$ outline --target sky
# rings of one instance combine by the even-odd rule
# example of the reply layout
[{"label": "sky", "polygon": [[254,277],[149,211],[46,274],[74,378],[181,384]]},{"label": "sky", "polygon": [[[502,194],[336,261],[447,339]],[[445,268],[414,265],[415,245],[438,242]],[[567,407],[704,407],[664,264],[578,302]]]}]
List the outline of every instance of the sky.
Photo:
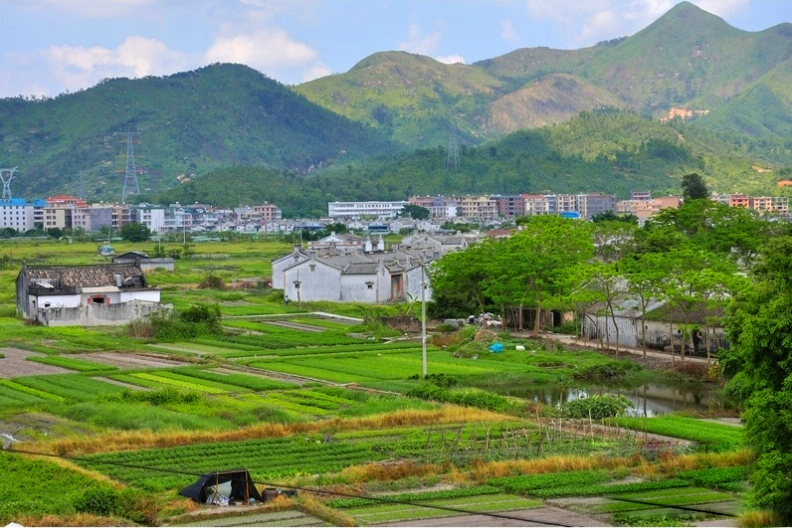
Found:
[{"label": "sky", "polygon": [[[285,84],[293,85],[334,73],[343,73],[367,56],[378,51],[399,50],[426,55],[447,63],[469,63],[501,55],[519,48],[542,46],[569,50],[636,33],[670,9],[678,0],[198,0],[0,0],[0,97],[47,96],[89,88],[104,78],[158,76],[189,70],[217,62],[244,63]],[[758,31],[792,19],[792,0],[694,0],[696,5],[725,19],[730,24],[743,30]]]}]

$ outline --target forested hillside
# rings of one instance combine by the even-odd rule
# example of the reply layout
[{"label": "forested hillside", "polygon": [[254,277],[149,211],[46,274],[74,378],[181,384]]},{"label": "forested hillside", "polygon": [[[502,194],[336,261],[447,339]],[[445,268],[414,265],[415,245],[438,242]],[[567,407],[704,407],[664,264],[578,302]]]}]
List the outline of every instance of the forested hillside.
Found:
[{"label": "forested hillside", "polygon": [[[387,155],[333,165],[316,174],[304,175],[261,168],[235,168],[221,169],[151,198],[155,201],[206,202],[229,206],[270,200],[281,206],[286,216],[314,216],[326,214],[326,202],[339,200],[404,199],[408,196],[462,193],[498,193],[547,192],[570,193],[602,191],[627,198],[632,190],[651,190],[657,193],[678,192],[681,176],[694,171],[702,174],[713,189],[723,191],[774,192],[777,179],[792,173],[792,149],[781,141],[761,143],[741,136],[700,130],[680,122],[664,123],[629,112],[605,109],[584,113],[562,125],[514,133],[497,141],[478,146],[459,145],[457,157],[445,147],[416,150],[409,154]],[[770,172],[760,172],[755,169],[760,162],[774,163],[781,169]],[[774,160],[767,159],[766,153],[773,153]]]},{"label": "forested hillside", "polygon": [[141,187],[156,190],[178,184],[177,176],[193,177],[219,167],[238,165],[260,165],[305,172],[333,161],[397,148],[377,132],[313,104],[280,84],[245,66],[224,64],[164,77],[107,80],[90,89],[46,100],[0,99],[0,166],[20,166],[12,189],[17,196],[34,196],[54,192],[78,192],[78,172],[83,171],[87,198],[120,199],[125,167],[127,131],[134,132],[135,159]]},{"label": "forested hillside", "polygon": [[348,72],[311,81],[295,88],[309,99],[336,112],[378,128],[413,147],[446,146],[456,135],[473,144],[521,129],[564,122],[581,111],[607,106],[633,110],[659,118],[677,115],[700,120],[703,127],[775,138],[787,136],[792,108],[792,84],[788,82],[792,52],[792,24],[783,24],[758,32],[742,31],[688,2],[681,2],[645,29],[629,37],[609,41],[581,50],[554,50],[546,48],[526,48],[469,65],[446,65],[425,57],[399,52],[379,53],[366,58]]}]

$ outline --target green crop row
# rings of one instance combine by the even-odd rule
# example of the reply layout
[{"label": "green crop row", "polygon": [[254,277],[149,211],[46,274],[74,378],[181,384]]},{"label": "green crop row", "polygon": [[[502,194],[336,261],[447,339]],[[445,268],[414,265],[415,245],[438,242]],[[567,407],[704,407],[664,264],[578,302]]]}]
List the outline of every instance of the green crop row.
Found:
[{"label": "green crop row", "polygon": [[[538,507],[542,505],[541,501],[523,498],[510,495],[492,495],[488,494],[480,497],[466,497],[442,500],[427,501],[423,503],[427,506],[441,506],[479,512],[498,511]],[[426,507],[393,504],[389,505],[362,507],[345,510],[346,513],[362,520],[366,523],[379,523],[391,521],[404,521],[425,518],[448,516],[454,514],[447,511]]]},{"label": "green crop row", "polygon": [[111,371],[118,370],[118,367],[111,365],[90,361],[61,356],[29,356],[27,360],[74,370],[82,372],[92,372]]},{"label": "green crop row", "polygon": [[176,379],[172,379],[166,376],[167,373],[162,372],[158,375],[143,372],[145,373],[136,373],[129,375],[135,378],[157,382],[164,385],[169,385],[185,389],[213,394],[220,394],[227,393],[227,390],[206,386],[196,382],[185,381]]},{"label": "green crop row", "polygon": [[187,367],[188,368],[178,369],[177,372],[195,378],[223,383],[256,391],[263,391],[292,388],[295,385],[285,382],[272,380],[258,376],[249,375],[240,373],[236,374],[223,374],[211,371]]},{"label": "green crop row", "polygon": [[[383,498],[393,501],[400,501],[413,502],[433,500],[487,495],[500,493],[500,489],[492,486],[476,486],[465,488],[456,488],[444,490],[422,491],[387,495]],[[383,501],[373,498],[352,498],[348,499],[334,499],[327,502],[327,505],[334,508],[348,508],[372,505],[383,504]]]},{"label": "green crop row", "polygon": [[742,432],[739,427],[718,423],[711,422],[675,415],[666,415],[648,419],[623,417],[610,419],[609,422],[626,428],[704,443],[726,447],[738,446],[742,444]]},{"label": "green crop row", "polygon": [[363,380],[373,380],[373,378],[366,378],[362,376],[357,376],[331,371],[320,367],[316,368],[308,366],[282,362],[264,362],[259,361],[250,363],[250,366],[267,370],[272,370],[285,373],[331,381],[341,383],[352,383]]},{"label": "green crop row", "polygon": [[633,500],[653,503],[653,505],[618,501],[620,502],[608,503],[594,506],[593,510],[600,513],[609,513],[634,510],[646,509],[661,506],[678,506],[700,504],[733,500],[734,496],[728,493],[710,491],[705,493],[694,494],[653,498],[649,497],[645,498],[637,498]]},{"label": "green crop row", "polygon": [[28,394],[45,400],[62,401],[63,398],[54,394],[23,385],[11,380],[0,380],[0,385],[12,390]]},{"label": "green crop row", "polygon": [[719,487],[723,484],[732,483],[739,483],[748,479],[750,471],[750,468],[742,466],[737,467],[713,468],[684,471],[678,473],[676,477],[691,481],[699,486],[710,487]]},{"label": "green crop row", "polygon": [[663,480],[628,483],[596,484],[585,485],[587,484],[571,485],[537,490],[531,493],[532,495],[543,498],[549,498],[573,496],[595,496],[599,495],[670,488],[685,487],[689,486],[689,482],[681,479],[667,479]]},{"label": "green crop row", "polygon": [[226,392],[246,392],[250,390],[248,389],[219,381],[210,380],[199,377],[194,377],[188,374],[174,370],[159,370],[154,372],[155,375],[173,380],[193,384],[202,387],[212,389],[217,389]]},{"label": "green crop row", "polygon": [[538,490],[556,489],[582,485],[591,485],[609,480],[611,476],[609,472],[604,470],[581,471],[549,473],[534,475],[522,475],[498,478],[490,480],[489,484],[509,492],[521,494],[533,494]]},{"label": "green crop row", "polygon": [[77,374],[58,374],[60,375],[34,376],[15,378],[14,381],[22,385],[44,392],[52,394],[68,399],[79,401],[91,400],[97,396],[105,394],[121,394],[125,389],[119,386]]},{"label": "green crop row", "polygon": [[[258,346],[256,351],[237,352],[222,354],[223,357],[235,358],[236,357],[246,357],[260,355],[292,356],[330,354],[344,352],[390,352],[396,350],[420,350],[420,346],[405,344],[375,344],[361,342],[353,344],[324,346],[294,346],[283,348],[272,348],[262,349]],[[241,337],[247,338],[252,336],[241,336],[234,339],[238,339]]]}]

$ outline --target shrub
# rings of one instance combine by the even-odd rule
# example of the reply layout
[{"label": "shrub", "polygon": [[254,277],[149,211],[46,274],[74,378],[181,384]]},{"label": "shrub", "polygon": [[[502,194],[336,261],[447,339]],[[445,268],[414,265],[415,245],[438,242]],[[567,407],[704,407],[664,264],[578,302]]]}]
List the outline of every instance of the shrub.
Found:
[{"label": "shrub", "polygon": [[115,490],[108,488],[90,488],[81,495],[74,499],[73,504],[76,511],[84,513],[89,513],[101,516],[110,516],[119,512],[121,503],[119,494]]},{"label": "shrub", "polygon": [[221,316],[218,304],[211,306],[203,304],[198,304],[186,309],[179,313],[175,312],[170,312],[166,314],[153,314],[150,318],[150,323],[157,338],[163,340],[182,340],[191,339],[205,335],[218,335],[222,333]]},{"label": "shrub", "polygon": [[574,374],[575,380],[582,380],[600,383],[610,383],[624,378],[629,371],[641,368],[637,365],[628,361],[621,361],[619,362],[612,362],[605,364],[599,364],[588,367]]},{"label": "shrub", "polygon": [[172,387],[168,387],[163,389],[154,391],[126,391],[122,394],[122,398],[127,401],[146,402],[156,405],[162,405],[174,403],[196,403],[202,400],[203,396],[197,392],[181,391]]},{"label": "shrub", "polygon": [[632,406],[631,402],[622,396],[617,396],[605,395],[599,396],[595,395],[590,397],[576,400],[567,403],[564,408],[564,415],[570,418],[586,418],[599,419],[621,415],[627,407]]},{"label": "shrub", "polygon": [[209,275],[203,279],[203,280],[198,286],[199,289],[209,289],[224,290],[226,289],[226,285],[223,280],[219,277],[214,275]]}]

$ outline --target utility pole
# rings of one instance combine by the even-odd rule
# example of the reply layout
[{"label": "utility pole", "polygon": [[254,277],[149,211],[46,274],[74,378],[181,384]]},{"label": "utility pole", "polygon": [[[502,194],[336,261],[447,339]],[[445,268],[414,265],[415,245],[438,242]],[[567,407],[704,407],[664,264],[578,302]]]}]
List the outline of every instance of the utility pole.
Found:
[{"label": "utility pole", "polygon": [[427,355],[426,332],[426,314],[425,291],[426,288],[424,262],[421,262],[421,293],[422,315],[422,365],[423,377],[426,378],[428,374]]}]

